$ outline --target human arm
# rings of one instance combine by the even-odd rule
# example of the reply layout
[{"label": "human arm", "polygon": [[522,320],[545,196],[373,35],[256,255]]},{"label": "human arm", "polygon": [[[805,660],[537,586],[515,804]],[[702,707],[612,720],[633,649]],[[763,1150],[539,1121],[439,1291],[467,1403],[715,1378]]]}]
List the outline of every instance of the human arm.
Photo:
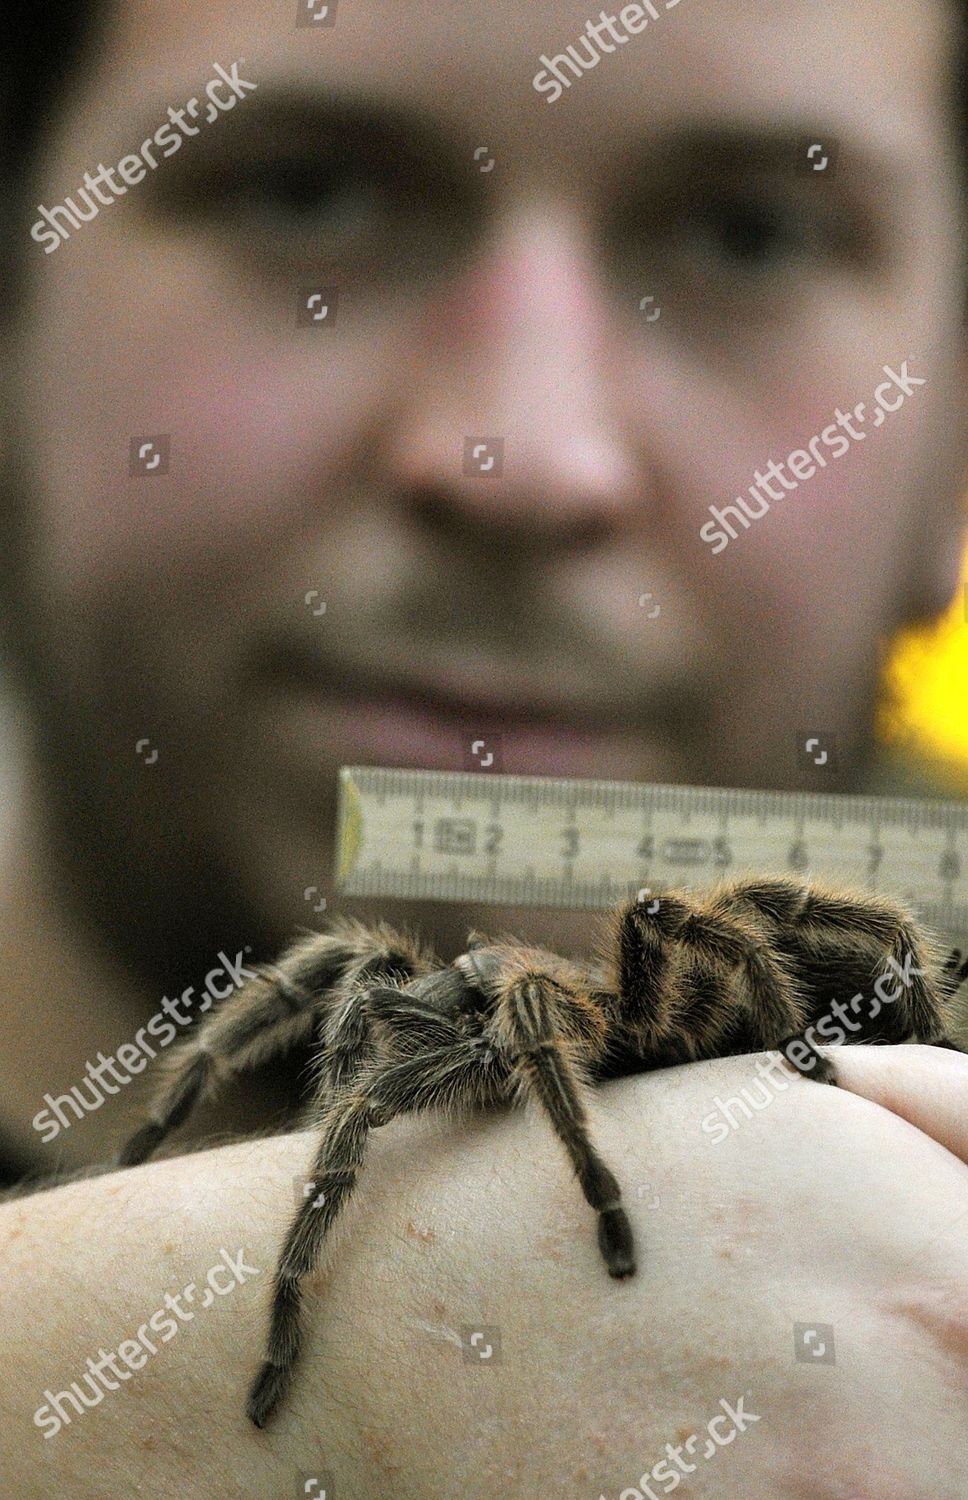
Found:
[{"label": "human arm", "polygon": [[[9,1377],[0,1390],[0,1467],[11,1493],[89,1500],[145,1491],[159,1497],[296,1496],[302,1478],[327,1467],[336,1477],[335,1499],[521,1496],[618,1496],[689,1437],[742,1395],[759,1422],[697,1465],[689,1492],[767,1500],[866,1493],[954,1500],[967,1490],[965,1345],[968,1340],[968,1168],[943,1146],[869,1100],[797,1079],[717,1146],[700,1129],[714,1098],[735,1094],[754,1077],[750,1058],[734,1058],[613,1082],[593,1097],[595,1136],[622,1183],[639,1244],[639,1274],[615,1284],[600,1266],[592,1221],[545,1121],[519,1113],[468,1122],[399,1121],[378,1132],[358,1190],[334,1236],[332,1258],[307,1295],[306,1344],[289,1401],[262,1434],[242,1414],[246,1389],[260,1357],[271,1268],[314,1143],[307,1134],[252,1140],[82,1182],[0,1207],[0,1321]],[[118,1348],[174,1292],[203,1278],[224,1249],[260,1270],[185,1324],[132,1378],[48,1440],[31,1420],[46,1388],[58,1392],[85,1370],[84,1357]],[[794,1322],[833,1324],[837,1364],[795,1362]],[[501,1362],[465,1362],[460,1332],[478,1326],[501,1328]],[[919,1049],[863,1049],[882,1056]]]}]

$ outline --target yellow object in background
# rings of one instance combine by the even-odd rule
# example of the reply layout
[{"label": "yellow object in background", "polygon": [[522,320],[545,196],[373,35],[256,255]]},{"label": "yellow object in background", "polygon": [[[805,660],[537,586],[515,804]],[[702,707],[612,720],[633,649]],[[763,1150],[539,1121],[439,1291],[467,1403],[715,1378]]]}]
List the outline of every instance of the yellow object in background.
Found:
[{"label": "yellow object in background", "polygon": [[879,738],[887,745],[908,752],[930,762],[932,770],[955,795],[968,796],[968,554],[966,550],[961,583],[949,611],[934,627],[907,632],[896,641],[886,668],[887,701],[879,718]]}]

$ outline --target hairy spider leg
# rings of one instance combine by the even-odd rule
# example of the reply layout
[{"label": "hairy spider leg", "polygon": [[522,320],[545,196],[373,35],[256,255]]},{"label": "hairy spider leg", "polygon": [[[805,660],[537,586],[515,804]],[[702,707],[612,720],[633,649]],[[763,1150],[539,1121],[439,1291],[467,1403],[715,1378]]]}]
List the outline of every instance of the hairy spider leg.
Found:
[{"label": "hairy spider leg", "polygon": [[[328,1108],[310,1177],[324,1190],[315,1200],[308,1198],[300,1205],[287,1236],[275,1275],[265,1358],[248,1392],[247,1413],[255,1425],[263,1428],[287,1391],[301,1344],[301,1280],[316,1267],[327,1235],[353,1188],[364,1159],[369,1133],[399,1115],[437,1107],[446,1108],[487,1095],[487,1044],[482,1036],[456,1040],[444,1048],[419,1052],[382,1069],[378,1058],[350,1090],[338,1096]],[[492,1093],[498,1093],[498,1074],[494,1072]]]},{"label": "hairy spider leg", "polygon": [[572,1039],[588,1031],[587,1042],[598,1052],[602,1040],[592,1023],[592,1002],[581,1000],[558,981],[536,969],[524,968],[524,973],[513,970],[499,985],[493,1030],[500,1047],[510,1061],[517,1081],[545,1110],[572,1163],[586,1201],[598,1216],[598,1243],[609,1274],[618,1279],[635,1273],[632,1226],[621,1203],[621,1187],[590,1139],[586,1110],[581,1095],[581,1078],[572,1055],[582,1056],[581,1042]]},{"label": "hairy spider leg", "polygon": [[[744,1020],[752,1046],[775,1047],[783,1036],[800,1029],[805,1010],[787,965],[771,951],[766,926],[751,915],[724,915],[721,911],[694,906],[677,896],[662,895],[652,902],[632,901],[618,914],[618,983],[629,1024],[638,1031],[644,1048],[657,1050],[675,1043],[691,1005],[698,1004],[705,1029],[706,1055],[716,1055],[716,1046],[737,1014]],[[703,980],[711,986],[704,992]]]},{"label": "hairy spider leg", "polygon": [[290,946],[277,964],[261,965],[257,978],[232,995],[220,1009],[209,1013],[160,1068],[161,1079],[146,1122],[128,1139],[117,1157],[117,1166],[133,1166],[145,1161],[201,1100],[215,1095],[220,1080],[257,1066],[310,1037],[320,1007],[329,991],[364,968],[375,977],[395,972],[412,973],[429,963],[412,943],[383,928],[372,934],[360,924],[344,923],[332,933],[306,935]]}]

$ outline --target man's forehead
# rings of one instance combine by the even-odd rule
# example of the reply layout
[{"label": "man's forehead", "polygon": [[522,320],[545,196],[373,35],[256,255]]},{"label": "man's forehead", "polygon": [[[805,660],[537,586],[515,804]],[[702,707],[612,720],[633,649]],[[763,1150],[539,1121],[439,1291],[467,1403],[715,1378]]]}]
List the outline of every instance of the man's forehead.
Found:
[{"label": "man's forehead", "polygon": [[552,106],[532,85],[544,63],[579,42],[587,25],[610,15],[620,31],[623,5],[576,10],[572,0],[498,0],[484,8],[452,0],[426,5],[409,0],[336,0],[332,26],[309,28],[298,24],[301,0],[119,0],[95,68],[102,87],[109,82],[111,111],[141,110],[155,98],[163,108],[191,94],[211,63],[241,60],[265,97],[357,93],[422,110],[444,122],[504,133],[540,150],[577,151],[589,140],[626,139],[637,123],[654,128],[708,115],[796,124],[808,112],[821,124],[903,153],[906,142],[917,146],[946,92],[955,8],[944,0],[866,0],[863,6],[831,6],[827,0],[786,0],[766,6],[759,0],[680,0],[666,11],[667,0],[653,0],[659,17],[618,46],[604,29],[600,61]]}]

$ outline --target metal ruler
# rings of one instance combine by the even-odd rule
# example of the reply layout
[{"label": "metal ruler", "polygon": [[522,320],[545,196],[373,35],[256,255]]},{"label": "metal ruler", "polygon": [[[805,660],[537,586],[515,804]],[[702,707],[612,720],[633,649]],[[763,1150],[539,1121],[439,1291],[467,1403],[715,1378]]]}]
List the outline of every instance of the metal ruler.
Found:
[{"label": "metal ruler", "polygon": [[341,769],[336,883],[345,895],[580,909],[608,908],[645,887],[698,887],[748,874],[794,874],[882,892],[901,900],[946,939],[963,943],[968,935],[968,803],[855,795],[745,790],[361,767]]}]

